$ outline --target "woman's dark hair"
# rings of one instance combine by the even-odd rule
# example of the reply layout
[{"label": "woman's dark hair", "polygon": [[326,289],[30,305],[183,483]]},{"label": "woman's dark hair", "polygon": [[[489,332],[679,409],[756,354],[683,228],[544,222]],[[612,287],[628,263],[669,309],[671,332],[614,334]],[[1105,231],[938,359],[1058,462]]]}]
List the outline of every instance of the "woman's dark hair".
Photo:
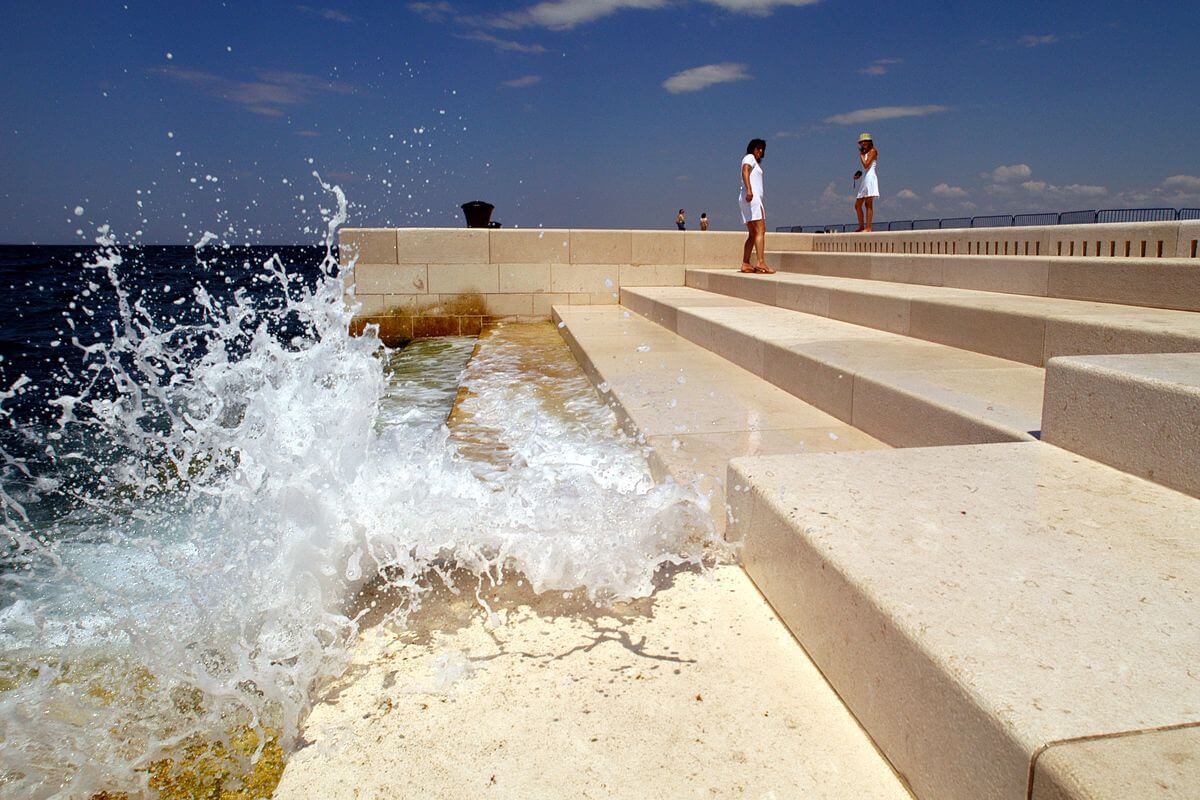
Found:
[{"label": "woman's dark hair", "polygon": [[766,143],[765,139],[755,138],[748,143],[746,150],[746,155],[752,154],[755,149],[762,148],[765,152]]}]

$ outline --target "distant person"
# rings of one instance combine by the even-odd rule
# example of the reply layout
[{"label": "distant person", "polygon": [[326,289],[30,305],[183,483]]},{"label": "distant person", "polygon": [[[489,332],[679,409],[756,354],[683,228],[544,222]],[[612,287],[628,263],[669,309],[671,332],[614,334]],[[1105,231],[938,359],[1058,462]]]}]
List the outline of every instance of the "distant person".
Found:
[{"label": "distant person", "polygon": [[[739,198],[739,204],[743,220],[747,227],[748,236],[744,246],[741,272],[769,274],[776,272],[765,263],[765,212],[763,192],[763,173],[761,161],[765,154],[766,140],[756,138],[749,142],[741,166],[741,184]],[[757,267],[750,264],[751,253],[756,247],[758,255]]]},{"label": "distant person", "polygon": [[702,212],[699,219],[699,226],[701,231],[707,231],[709,227],[709,223],[708,218],[706,212]]},{"label": "distant person", "polygon": [[686,230],[686,219],[685,210],[681,208],[678,213],[676,219],[677,230],[683,231]]},{"label": "distant person", "polygon": [[873,219],[873,202],[879,195],[879,190],[876,169],[878,154],[870,134],[865,132],[860,134],[858,141],[859,155],[862,171],[856,173],[856,177],[861,177],[862,181],[858,189],[855,206],[858,222],[857,232],[871,232]]}]

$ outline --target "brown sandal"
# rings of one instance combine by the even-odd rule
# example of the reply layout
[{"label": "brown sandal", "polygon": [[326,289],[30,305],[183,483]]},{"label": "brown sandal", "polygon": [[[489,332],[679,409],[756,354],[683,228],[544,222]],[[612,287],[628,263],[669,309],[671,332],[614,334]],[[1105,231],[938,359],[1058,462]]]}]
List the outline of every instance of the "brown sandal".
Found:
[{"label": "brown sandal", "polygon": [[753,274],[758,271],[747,262],[743,262],[740,269],[741,273]]},{"label": "brown sandal", "polygon": [[761,274],[774,274],[777,272],[771,268],[763,262],[757,266],[752,270],[756,273]]}]

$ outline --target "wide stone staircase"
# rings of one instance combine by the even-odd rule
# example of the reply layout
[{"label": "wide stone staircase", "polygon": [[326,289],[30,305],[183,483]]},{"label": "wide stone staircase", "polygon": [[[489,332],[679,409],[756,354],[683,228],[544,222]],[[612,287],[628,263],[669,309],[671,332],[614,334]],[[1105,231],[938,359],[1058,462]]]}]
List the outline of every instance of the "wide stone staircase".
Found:
[{"label": "wide stone staircase", "polygon": [[830,237],[811,252],[768,253],[776,275],[744,275],[729,269],[686,269],[685,286],[621,288],[619,306],[554,306],[555,318],[575,354],[627,426],[650,445],[655,468],[708,494],[747,572],[887,760],[920,798],[1200,798],[1200,312],[1200,259],[1091,256],[960,254],[912,236],[885,252],[861,252],[872,237]]}]

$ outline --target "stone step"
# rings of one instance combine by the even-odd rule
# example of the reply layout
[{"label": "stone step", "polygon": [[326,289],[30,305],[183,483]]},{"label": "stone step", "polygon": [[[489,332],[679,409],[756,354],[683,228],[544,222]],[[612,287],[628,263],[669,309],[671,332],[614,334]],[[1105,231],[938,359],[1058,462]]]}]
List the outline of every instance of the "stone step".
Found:
[{"label": "stone step", "polygon": [[619,306],[554,306],[554,314],[561,333],[577,359],[617,413],[625,430],[649,445],[651,466],[660,480],[665,474],[709,497],[715,522],[722,531],[726,520],[724,483],[728,459],[742,455],[817,452],[883,448],[887,445],[708,350]]},{"label": "stone step", "polygon": [[963,255],[930,255],[877,253],[766,252],[766,261],[780,271],[983,291],[1103,302],[1146,307],[1200,311],[1200,260],[1184,258],[1106,258]]},{"label": "stone step", "polygon": [[1195,589],[1200,583],[1200,501],[1041,442],[736,459],[730,464],[730,538],[740,541],[744,567],[864,727],[922,800],[1046,800],[1196,796],[1195,765],[1200,763],[1200,616]]},{"label": "stone step", "polygon": [[1100,303],[858,279],[799,274],[751,275],[732,270],[688,270],[685,277],[688,286],[940,343],[1040,367],[1054,356],[1128,353],[1200,351],[1200,315],[1190,312]]},{"label": "stone step", "polygon": [[1040,429],[1044,374],[1040,368],[823,317],[685,287],[622,288],[623,305],[868,434],[897,447],[1032,440]]},{"label": "stone step", "polygon": [[1095,460],[1200,498],[1200,353],[1072,357],[1052,359],[1047,368],[1043,432],[1044,440]]}]

